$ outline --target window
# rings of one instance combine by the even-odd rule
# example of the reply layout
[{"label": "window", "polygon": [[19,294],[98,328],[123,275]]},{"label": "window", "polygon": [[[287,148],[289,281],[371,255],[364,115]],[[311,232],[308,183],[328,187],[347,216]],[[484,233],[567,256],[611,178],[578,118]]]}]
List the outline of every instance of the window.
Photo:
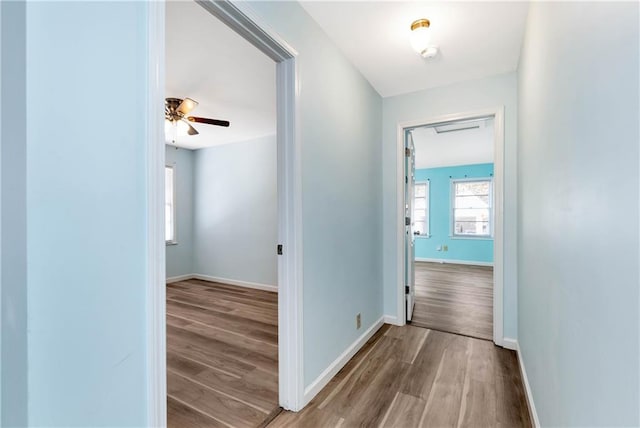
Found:
[{"label": "window", "polygon": [[413,231],[414,235],[423,236],[429,236],[429,182],[423,182],[421,183],[416,183],[414,190],[414,203],[413,218],[414,222]]},{"label": "window", "polygon": [[165,169],[165,239],[167,243],[176,243],[175,211],[175,181],[174,168],[170,166],[166,166]]},{"label": "window", "polygon": [[492,229],[492,179],[476,179],[474,180],[452,180],[452,210],[453,236],[474,237],[491,237],[493,232]]}]

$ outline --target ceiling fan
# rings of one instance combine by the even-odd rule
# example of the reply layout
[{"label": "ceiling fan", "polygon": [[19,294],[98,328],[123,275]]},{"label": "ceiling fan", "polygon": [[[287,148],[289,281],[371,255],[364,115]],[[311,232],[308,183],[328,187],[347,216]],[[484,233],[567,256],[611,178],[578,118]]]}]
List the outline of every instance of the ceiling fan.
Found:
[{"label": "ceiling fan", "polygon": [[201,123],[218,126],[229,127],[230,123],[229,121],[192,116],[186,116],[199,104],[195,100],[188,98],[181,99],[179,98],[165,98],[165,119],[173,125],[184,127],[186,124],[186,134],[191,135],[196,135],[200,133],[188,122]]}]

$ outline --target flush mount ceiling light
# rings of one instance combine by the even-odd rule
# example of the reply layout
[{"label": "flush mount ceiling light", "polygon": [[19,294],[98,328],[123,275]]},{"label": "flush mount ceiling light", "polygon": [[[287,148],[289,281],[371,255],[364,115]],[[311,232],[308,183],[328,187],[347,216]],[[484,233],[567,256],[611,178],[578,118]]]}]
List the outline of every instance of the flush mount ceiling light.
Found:
[{"label": "flush mount ceiling light", "polygon": [[414,21],[411,25],[411,30],[410,41],[412,48],[424,58],[433,58],[438,52],[438,48],[434,46],[430,46],[430,21],[424,18]]}]

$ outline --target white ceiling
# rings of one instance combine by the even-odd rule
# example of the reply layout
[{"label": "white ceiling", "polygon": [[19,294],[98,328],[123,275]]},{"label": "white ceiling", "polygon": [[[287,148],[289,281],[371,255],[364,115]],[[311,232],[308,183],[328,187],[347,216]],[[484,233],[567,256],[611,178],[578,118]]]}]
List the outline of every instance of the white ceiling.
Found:
[{"label": "white ceiling", "polygon": [[[471,2],[397,1],[379,2],[367,1],[345,2],[331,2],[314,1],[300,3],[369,81],[382,97],[387,97],[512,71],[517,68],[529,2]],[[441,49],[439,55],[431,60],[425,60],[411,48],[409,42],[410,26],[413,20],[427,17],[431,23],[431,41]]]},{"label": "white ceiling", "polygon": [[415,149],[415,161],[417,169],[450,166],[489,163],[493,162],[494,157],[493,118],[478,123],[481,128],[437,134],[433,127],[423,127],[412,130]]},{"label": "white ceiling", "polygon": [[274,62],[193,1],[171,1],[166,3],[166,97],[189,98],[199,101],[199,106],[190,115],[231,121],[231,126],[227,128],[203,124],[193,124],[200,135],[179,137],[176,145],[186,148],[195,149],[251,139],[276,134],[276,82]]}]

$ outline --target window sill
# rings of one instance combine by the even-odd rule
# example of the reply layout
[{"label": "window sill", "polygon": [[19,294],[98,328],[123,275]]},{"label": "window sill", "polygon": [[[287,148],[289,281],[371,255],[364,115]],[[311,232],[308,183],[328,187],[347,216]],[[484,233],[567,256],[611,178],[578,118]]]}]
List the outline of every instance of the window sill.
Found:
[{"label": "window sill", "polygon": [[413,236],[417,239],[427,239],[431,238],[431,235],[415,235]]}]

